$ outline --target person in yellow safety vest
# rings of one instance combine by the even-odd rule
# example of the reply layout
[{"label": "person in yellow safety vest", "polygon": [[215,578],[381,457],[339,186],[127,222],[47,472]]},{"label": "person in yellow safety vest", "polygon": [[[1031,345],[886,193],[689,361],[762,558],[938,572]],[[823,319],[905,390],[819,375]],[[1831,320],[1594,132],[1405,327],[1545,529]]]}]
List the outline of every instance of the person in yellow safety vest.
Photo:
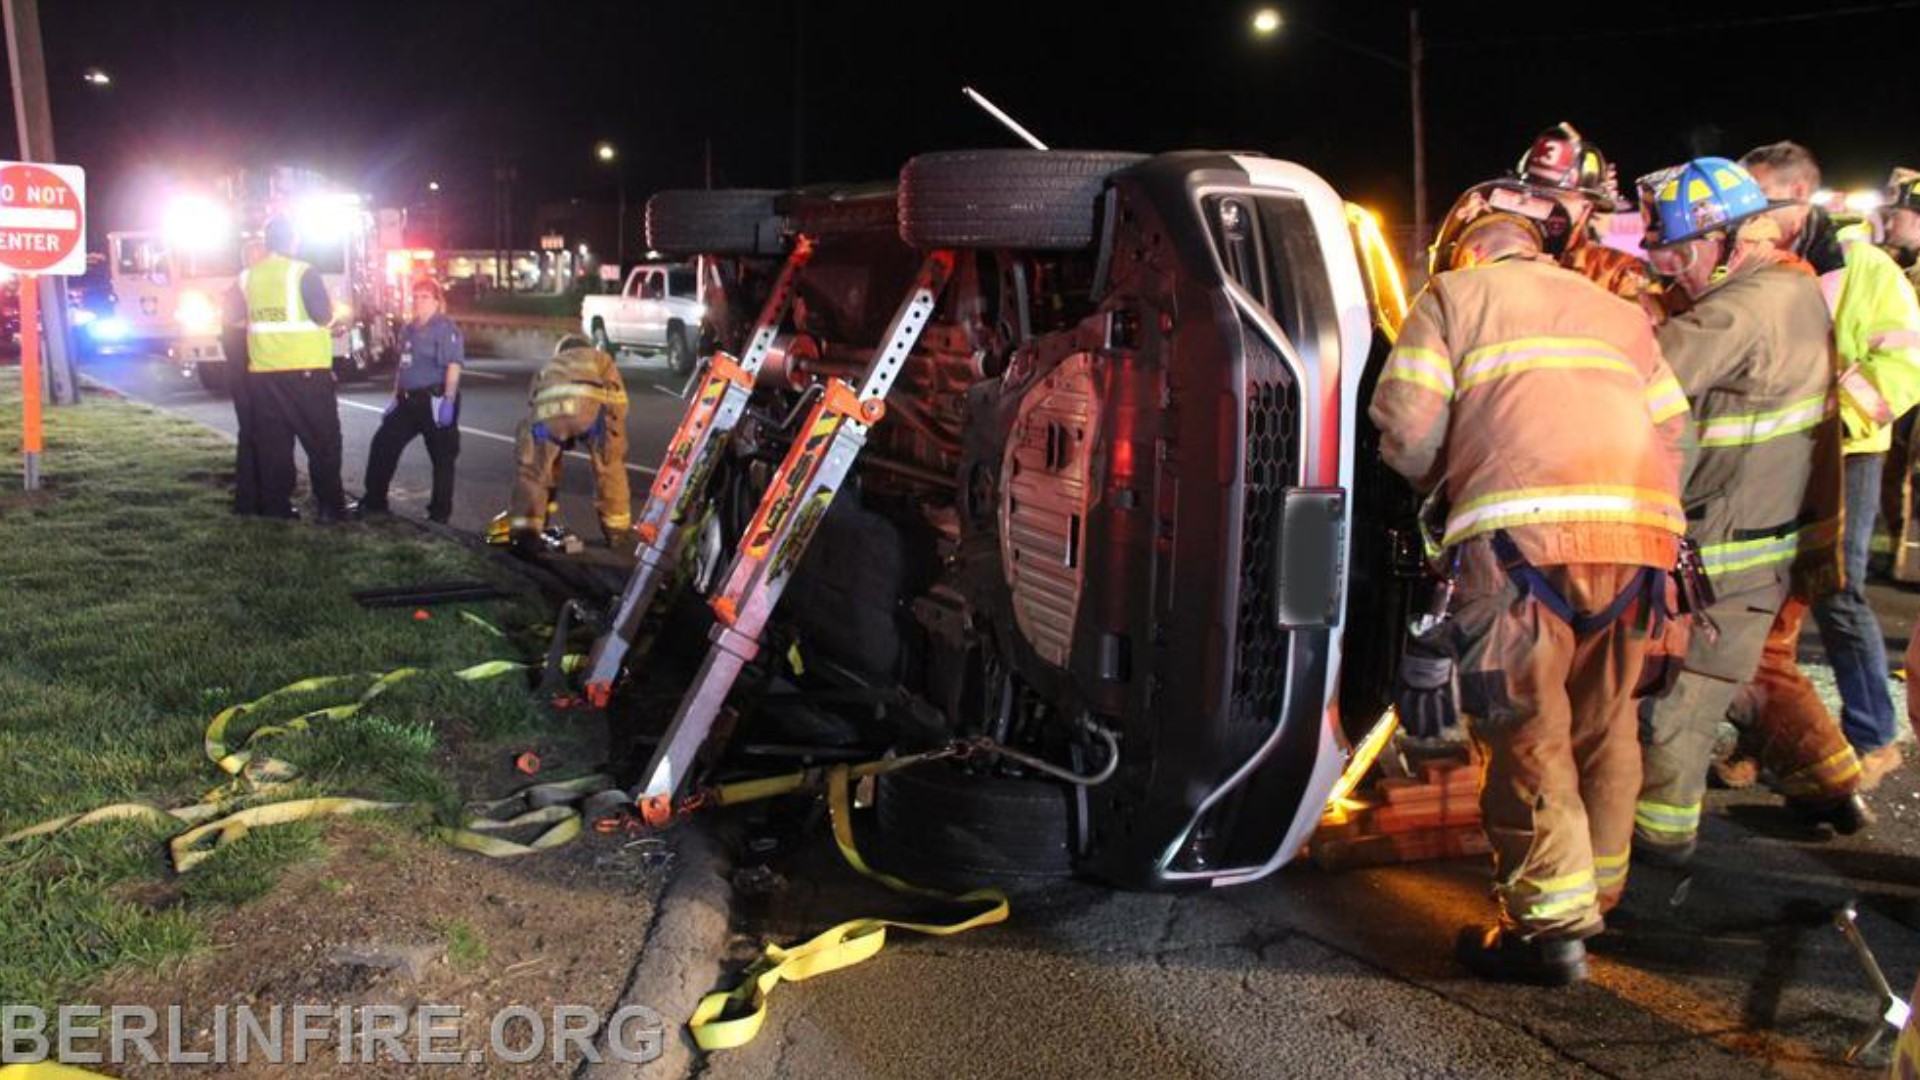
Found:
[{"label": "person in yellow safety vest", "polygon": [[1550,237],[1549,250],[1563,266],[1587,277],[1617,296],[1636,301],[1649,290],[1650,282],[1642,262],[1631,254],[1603,245],[1596,236],[1608,216],[1625,208],[1612,167],[1599,147],[1584,137],[1569,123],[1563,122],[1540,134],[1515,166],[1512,177],[1559,200],[1571,218],[1571,226],[1559,251],[1554,253]]},{"label": "person in yellow safety vest", "polygon": [[[1844,586],[1811,606],[1842,700],[1841,728],[1861,760],[1863,790],[1871,790],[1901,762],[1883,631],[1865,593],[1869,555],[1893,422],[1920,403],[1920,301],[1892,258],[1872,244],[1864,226],[1837,230],[1825,211],[1808,203],[1821,178],[1818,163],[1804,146],[1785,141],[1751,150],[1742,160],[1769,199],[1785,201],[1772,212],[1790,250],[1814,266],[1831,312],[1840,369],[1839,404],[1845,462]],[[1780,657],[1794,662],[1787,671],[1764,665],[1784,692],[1763,697],[1758,707],[1805,715],[1803,726],[1814,726],[1813,711],[1825,712],[1791,655]],[[1798,629],[1782,627],[1783,636]]]},{"label": "person in yellow safety vest", "polygon": [[527,412],[517,430],[515,452],[518,473],[508,520],[510,539],[521,550],[537,550],[537,538],[545,523],[550,500],[559,483],[563,453],[577,445],[585,447],[595,482],[595,504],[604,538],[610,548],[632,547],[630,492],[626,468],[628,397],[613,358],[578,335],[566,335],[557,343],[553,357],[533,378]]},{"label": "person in yellow safety vest", "polygon": [[[1695,851],[1715,732],[1742,682],[1754,677],[1780,609],[1796,583],[1802,595],[1830,591],[1838,581],[1839,432],[1832,399],[1835,372],[1826,309],[1810,266],[1777,247],[1781,234],[1760,187],[1746,170],[1726,159],[1709,156],[1641,179],[1650,267],[1690,296],[1693,305],[1658,328],[1660,344],[1693,409],[1693,435],[1684,499],[1690,535],[1699,548],[1715,597],[1707,611],[1719,634],[1695,634],[1672,692],[1647,708],[1643,717],[1644,777],[1633,820],[1635,856],[1662,865],[1682,865]],[[1857,793],[1857,761],[1835,724],[1787,726],[1757,715],[1763,755],[1789,797],[1809,817],[1851,833],[1868,819]]]},{"label": "person in yellow safety vest", "polygon": [[294,517],[291,500],[295,484],[294,449],[296,441],[305,453],[317,520],[324,524],[349,518],[342,481],[342,438],[333,371],[332,306],[321,274],[309,264],[294,258],[300,240],[292,221],[276,216],[265,225],[266,255],[240,274],[236,295],[245,307],[247,371],[243,391],[249,407],[257,473],[257,514]]},{"label": "person in yellow safety vest", "polygon": [[[1920,579],[1920,538],[1916,538],[1913,519],[1912,492],[1916,464],[1912,434],[1915,415],[1910,412],[1895,422],[1881,489],[1881,516],[1894,542],[1893,577],[1904,582]],[[1883,249],[1903,268],[1910,284],[1920,289],[1920,170],[1896,167],[1879,210]]]},{"label": "person in yellow safety vest", "polygon": [[[1670,606],[1668,578],[1685,525],[1679,501],[1680,443],[1687,407],[1640,309],[1546,259],[1536,220],[1488,207],[1459,234],[1460,268],[1437,274],[1413,304],[1369,405],[1385,462],[1424,491],[1439,490],[1450,504],[1442,543],[1458,566],[1454,613],[1414,644],[1457,661],[1460,704],[1484,764],[1480,809],[1493,852],[1498,924],[1462,929],[1456,959],[1485,978],[1562,985],[1587,977],[1585,939],[1603,929],[1603,915],[1624,889],[1640,763],[1632,699],[1650,640]],[[1417,678],[1403,662],[1401,687],[1444,686],[1447,678]]]}]

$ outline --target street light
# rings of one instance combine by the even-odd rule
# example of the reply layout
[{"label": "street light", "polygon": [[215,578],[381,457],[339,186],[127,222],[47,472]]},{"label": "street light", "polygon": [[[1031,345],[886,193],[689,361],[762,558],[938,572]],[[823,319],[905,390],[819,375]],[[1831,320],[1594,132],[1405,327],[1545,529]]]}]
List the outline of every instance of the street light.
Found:
[{"label": "street light", "polygon": [[103,88],[110,86],[112,82],[111,76],[103,70],[97,67],[86,69],[82,77],[84,82],[92,86]]},{"label": "street light", "polygon": [[[1426,161],[1424,144],[1423,71],[1423,43],[1419,27],[1418,8],[1410,8],[1409,13],[1408,53],[1404,60],[1307,25],[1299,28],[1349,50],[1406,73],[1409,78],[1413,163],[1413,221],[1416,244],[1426,243],[1427,232]],[[1256,35],[1263,38],[1274,37],[1286,24],[1280,12],[1273,8],[1260,8],[1252,17],[1251,25]]]},{"label": "street light", "polygon": [[600,162],[613,164],[616,169],[618,189],[618,203],[616,249],[616,258],[620,269],[624,271],[624,245],[626,234],[626,195],[624,171],[624,160],[613,143],[604,140],[595,145],[594,154]]},{"label": "street light", "polygon": [[441,190],[441,186],[437,180],[430,180],[427,185],[428,190],[431,192],[437,192]]}]

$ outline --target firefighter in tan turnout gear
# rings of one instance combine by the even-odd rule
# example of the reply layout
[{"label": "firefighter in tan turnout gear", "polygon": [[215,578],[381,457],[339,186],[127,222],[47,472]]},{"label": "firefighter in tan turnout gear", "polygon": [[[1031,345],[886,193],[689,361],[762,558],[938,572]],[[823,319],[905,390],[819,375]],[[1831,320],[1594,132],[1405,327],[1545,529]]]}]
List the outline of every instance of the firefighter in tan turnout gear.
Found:
[{"label": "firefighter in tan turnout gear", "polygon": [[553,358],[533,378],[527,412],[518,429],[516,439],[517,478],[508,517],[509,534],[516,547],[537,549],[552,494],[559,484],[564,451],[578,447],[587,453],[595,483],[595,506],[608,547],[624,547],[632,545],[630,493],[626,467],[628,397],[613,358],[578,335],[567,335],[558,342]]},{"label": "firefighter in tan turnout gear", "polygon": [[[1670,866],[1685,862],[1696,846],[1709,761],[1718,724],[1740,684],[1755,675],[1778,613],[1791,596],[1814,597],[1837,586],[1839,572],[1840,433],[1833,398],[1835,371],[1826,304],[1810,266],[1776,246],[1782,233],[1766,213],[1769,201],[1745,169],[1724,158],[1703,158],[1641,179],[1650,264],[1693,298],[1693,306],[1657,331],[1664,352],[1692,404],[1695,444],[1684,496],[1690,535],[1698,546],[1716,597],[1708,611],[1718,635],[1695,634],[1674,691],[1651,707],[1645,727],[1645,780],[1635,813],[1635,854]],[[1864,807],[1854,794],[1860,767],[1833,719],[1822,725],[1777,722],[1763,709],[1753,720],[1763,761],[1802,814],[1850,833],[1863,824]]]},{"label": "firefighter in tan turnout gear", "polygon": [[1387,463],[1423,490],[1439,489],[1449,504],[1443,543],[1459,570],[1453,616],[1432,633],[1442,649],[1458,659],[1461,706],[1485,765],[1480,806],[1494,856],[1498,925],[1463,929],[1456,947],[1459,960],[1482,977],[1558,985],[1586,977],[1585,938],[1597,933],[1624,886],[1640,767],[1632,699],[1650,637],[1663,627],[1683,522],[1678,493],[1686,403],[1639,308],[1545,258],[1539,218],[1488,207],[1460,229],[1453,271],[1438,274],[1415,302],[1369,406]]}]

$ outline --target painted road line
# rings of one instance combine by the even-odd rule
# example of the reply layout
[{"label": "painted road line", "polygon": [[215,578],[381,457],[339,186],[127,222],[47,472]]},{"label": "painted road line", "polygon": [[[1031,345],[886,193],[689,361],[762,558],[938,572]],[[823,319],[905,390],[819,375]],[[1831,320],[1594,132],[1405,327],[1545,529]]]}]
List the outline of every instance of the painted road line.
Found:
[{"label": "painted road line", "polygon": [[[481,437],[511,445],[517,441],[514,437],[462,425],[458,428],[462,433]],[[385,406],[377,406],[349,400],[341,399],[338,404],[384,415]],[[653,476],[658,471],[652,468],[629,463],[625,467],[630,472],[645,476]],[[587,455],[579,451],[566,451],[565,456],[585,461],[589,459]]]}]

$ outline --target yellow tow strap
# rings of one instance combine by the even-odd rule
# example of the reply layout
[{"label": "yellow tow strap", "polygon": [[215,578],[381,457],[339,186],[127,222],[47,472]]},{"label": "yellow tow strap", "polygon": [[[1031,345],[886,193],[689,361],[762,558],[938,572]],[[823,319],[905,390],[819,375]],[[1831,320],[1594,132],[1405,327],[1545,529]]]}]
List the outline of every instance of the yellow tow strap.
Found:
[{"label": "yellow tow strap", "polygon": [[802,980],[857,964],[879,953],[885,944],[887,928],[895,927],[941,937],[1004,921],[1010,912],[1006,896],[996,889],[979,889],[956,895],[919,886],[871,869],[857,850],[852,830],[850,784],[853,771],[845,764],[833,766],[828,772],[828,797],[834,837],[841,854],[856,871],[898,892],[974,907],[970,913],[950,921],[908,921],[866,917],[842,923],[793,948],[769,944],[760,958],[747,968],[738,987],[708,994],[696,1008],[688,1026],[698,1047],[708,1051],[737,1048],[754,1040],[765,1018],[770,993],[782,982]]},{"label": "yellow tow strap", "polygon": [[[532,785],[508,797],[469,807],[472,814],[461,828],[439,828],[434,834],[455,848],[495,858],[517,857],[557,847],[577,838],[584,826],[582,813],[573,803],[584,797],[614,786],[610,776],[595,774],[564,781]],[[536,826],[547,826],[533,841],[524,844],[487,834]],[[503,820],[494,816],[502,811],[522,807],[527,809]],[[547,802],[547,806],[535,807],[534,802]]]},{"label": "yellow tow strap", "polygon": [[[255,752],[254,745],[265,738],[307,732],[314,721],[350,718],[398,683],[425,673],[421,668],[401,668],[387,673],[317,677],[300,680],[246,703],[228,707],[214,716],[202,736],[207,758],[236,781],[208,793],[201,802],[168,809],[144,803],[119,803],[56,818],[0,836],[1,845],[104,822],[137,820],[194,826],[168,841],[175,872],[187,872],[252,829],[333,816],[414,808],[422,804],[339,797],[320,797],[260,803],[298,774],[292,764]],[[505,798],[469,807],[471,815],[460,828],[438,828],[433,834],[455,847],[490,857],[511,857],[555,848],[579,836],[584,822],[577,807],[569,804],[612,785],[610,777],[596,775],[533,785]],[[228,730],[235,720],[276,700],[365,681],[372,680],[352,703],[313,710],[280,724],[264,725],[250,732],[236,750],[229,742]],[[452,672],[454,678],[473,683],[528,669],[532,664],[497,659]],[[547,827],[526,845],[490,834],[543,826]],[[497,818],[501,810],[517,806],[524,808],[507,819]],[[571,655],[565,658],[569,670],[584,658]]]}]

